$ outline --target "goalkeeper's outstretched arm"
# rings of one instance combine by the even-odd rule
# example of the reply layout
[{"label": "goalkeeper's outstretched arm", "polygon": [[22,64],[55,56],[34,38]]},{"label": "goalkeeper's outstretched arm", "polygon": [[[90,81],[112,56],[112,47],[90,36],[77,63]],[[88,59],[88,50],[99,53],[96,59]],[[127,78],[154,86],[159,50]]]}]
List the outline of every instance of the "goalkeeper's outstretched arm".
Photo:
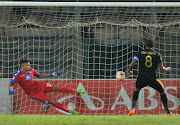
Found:
[{"label": "goalkeeper's outstretched arm", "polygon": [[41,78],[47,78],[51,76],[48,74],[42,74],[38,77]]},{"label": "goalkeeper's outstretched arm", "polygon": [[13,86],[10,82],[8,85],[9,93],[9,95],[13,95],[16,91],[12,89],[12,85]]},{"label": "goalkeeper's outstretched arm", "polygon": [[8,85],[8,89],[12,89],[12,85],[13,86],[10,82]]},{"label": "goalkeeper's outstretched arm", "polygon": [[47,78],[51,76],[61,76],[60,72],[52,72],[54,73],[46,74],[40,74],[39,78]]}]

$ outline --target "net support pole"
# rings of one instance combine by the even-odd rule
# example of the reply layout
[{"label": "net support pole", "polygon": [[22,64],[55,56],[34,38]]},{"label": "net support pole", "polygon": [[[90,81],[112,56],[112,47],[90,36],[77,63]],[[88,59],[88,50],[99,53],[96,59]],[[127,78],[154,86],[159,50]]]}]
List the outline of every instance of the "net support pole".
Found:
[{"label": "net support pole", "polygon": [[[83,77],[83,54],[84,56],[83,51],[83,45],[82,34],[81,32],[82,28],[81,26],[77,26],[77,38],[76,36],[77,42],[77,48],[78,46],[77,55],[77,66],[76,70],[78,70],[75,72],[78,72],[74,75],[76,75],[76,78],[82,79]],[[81,11],[79,7],[76,7],[75,10],[77,12],[75,17],[79,24],[80,22],[81,24],[81,18],[80,14],[81,16]]]},{"label": "net support pole", "polygon": [[[156,15],[156,7],[152,7],[151,9],[152,13],[151,14],[149,22],[150,20],[150,22],[148,23],[153,24],[157,21],[155,21]],[[155,29],[156,28],[150,27],[149,26],[148,35],[148,39],[155,40],[155,35],[154,37],[155,33],[154,35]]]}]

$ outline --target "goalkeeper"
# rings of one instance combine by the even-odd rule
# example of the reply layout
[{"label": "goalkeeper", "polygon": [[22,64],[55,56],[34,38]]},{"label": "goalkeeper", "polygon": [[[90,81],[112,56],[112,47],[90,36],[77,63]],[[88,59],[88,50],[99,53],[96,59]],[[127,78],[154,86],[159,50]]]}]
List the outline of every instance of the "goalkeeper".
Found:
[{"label": "goalkeeper", "polygon": [[133,76],[132,69],[137,61],[139,64],[139,72],[138,77],[136,83],[136,88],[133,94],[132,105],[131,109],[128,115],[133,115],[135,112],[135,105],[138,98],[139,92],[142,88],[148,85],[155,89],[160,93],[162,102],[164,106],[165,111],[165,115],[168,115],[173,114],[169,111],[168,104],[168,100],[165,92],[164,91],[164,87],[163,83],[159,80],[156,74],[156,70],[158,66],[159,67],[161,71],[168,72],[172,68],[168,67],[166,69],[163,65],[162,60],[162,58],[159,53],[157,53],[154,49],[154,45],[153,41],[149,40],[146,40],[145,43],[146,50],[140,50],[134,57],[129,67],[128,72],[128,76],[131,77]]},{"label": "goalkeeper", "polygon": [[28,60],[21,60],[20,62],[21,68],[14,76],[11,80],[8,86],[9,91],[9,95],[13,95],[16,91],[12,89],[12,87],[15,83],[19,83],[19,84],[24,90],[29,97],[33,99],[47,104],[51,104],[55,107],[59,109],[63,110],[70,113],[74,115],[78,115],[78,112],[71,110],[70,110],[58,102],[46,95],[47,93],[54,92],[72,93],[76,93],[80,94],[85,93],[85,90],[79,90],[66,87],[62,87],[54,86],[49,83],[41,82],[34,81],[34,79],[33,77],[35,76],[39,78],[46,78],[52,76],[58,76],[62,75],[58,72],[54,72],[49,74],[41,74],[35,70],[36,69],[31,68],[30,63]]}]

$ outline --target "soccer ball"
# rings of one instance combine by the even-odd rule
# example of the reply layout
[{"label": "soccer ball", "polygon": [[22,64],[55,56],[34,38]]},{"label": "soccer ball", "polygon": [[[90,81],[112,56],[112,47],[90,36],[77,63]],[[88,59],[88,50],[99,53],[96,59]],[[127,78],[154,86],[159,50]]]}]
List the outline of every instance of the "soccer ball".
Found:
[{"label": "soccer ball", "polygon": [[120,81],[124,80],[125,78],[125,73],[122,71],[118,71],[115,76],[116,79]]}]

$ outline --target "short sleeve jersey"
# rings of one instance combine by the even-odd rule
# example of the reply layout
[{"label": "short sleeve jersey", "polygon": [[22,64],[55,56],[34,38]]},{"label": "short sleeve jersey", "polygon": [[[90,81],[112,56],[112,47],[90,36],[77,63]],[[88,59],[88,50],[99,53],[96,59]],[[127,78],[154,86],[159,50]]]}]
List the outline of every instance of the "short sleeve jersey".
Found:
[{"label": "short sleeve jersey", "polygon": [[154,50],[150,49],[144,49],[146,50],[141,50],[137,52],[133,59],[137,61],[138,63],[139,61],[139,75],[144,76],[144,78],[155,78],[156,76],[156,72],[158,65],[158,64],[162,63],[162,58],[160,54]]},{"label": "short sleeve jersey", "polygon": [[24,72],[23,72],[20,70],[17,72],[11,80],[10,82],[13,86],[15,83],[19,83],[20,86],[25,90],[26,94],[30,95],[31,94],[35,93],[37,89],[37,86],[35,82],[33,77],[35,76],[38,77],[40,76],[40,73],[35,70],[36,69],[31,68],[30,71]]}]

